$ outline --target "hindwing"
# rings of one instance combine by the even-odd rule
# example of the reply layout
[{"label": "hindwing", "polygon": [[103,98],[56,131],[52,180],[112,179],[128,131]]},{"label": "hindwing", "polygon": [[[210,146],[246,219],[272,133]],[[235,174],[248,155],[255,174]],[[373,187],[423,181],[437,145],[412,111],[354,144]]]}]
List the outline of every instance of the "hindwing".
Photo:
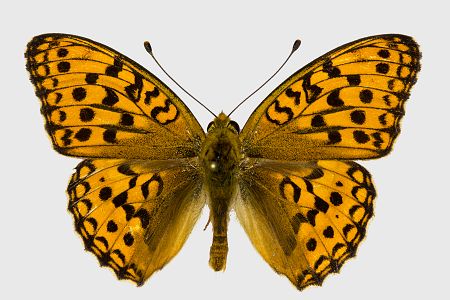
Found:
[{"label": "hindwing", "polygon": [[240,195],[237,200],[235,209],[239,220],[256,249],[266,261],[275,271],[288,277],[297,288],[302,289],[310,285],[320,285],[325,277],[330,273],[337,272],[346,260],[354,255],[359,244],[365,234],[367,222],[373,214],[373,203],[375,193],[370,174],[361,166],[353,162],[320,160],[316,162],[292,163],[258,159],[248,159],[245,163],[245,171],[241,174]]},{"label": "hindwing", "polygon": [[96,255],[101,265],[111,267],[119,279],[129,279],[140,285],[156,271],[160,269],[178,253],[191,231],[205,203],[205,199],[201,193],[202,183],[195,159],[152,161],[132,160],[85,160],[78,165],[68,187],[69,200],[69,211],[73,214],[76,228],[83,239],[86,249]]}]

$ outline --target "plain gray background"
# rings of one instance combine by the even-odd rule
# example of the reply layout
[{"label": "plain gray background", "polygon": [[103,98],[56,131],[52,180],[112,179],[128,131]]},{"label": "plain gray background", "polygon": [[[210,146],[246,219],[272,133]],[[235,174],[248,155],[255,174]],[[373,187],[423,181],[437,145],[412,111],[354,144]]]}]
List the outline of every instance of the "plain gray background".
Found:
[{"label": "plain gray background", "polygon": [[[228,1],[218,4],[207,1],[69,1],[13,1],[3,8],[0,20],[1,44],[1,180],[0,298],[5,299],[132,299],[366,299],[402,298],[417,299],[448,299],[449,239],[448,145],[449,133],[449,25],[445,1],[329,1]],[[361,162],[372,174],[378,193],[374,217],[355,258],[348,261],[339,274],[329,276],[322,287],[309,288],[300,293],[287,279],[274,273],[254,249],[233,214],[229,234],[230,249],[226,273],[215,273],[207,266],[212,228],[202,231],[208,216],[206,209],[187,243],[175,259],[140,288],[126,281],[118,281],[110,270],[100,267],[92,254],[84,252],[81,240],[74,231],[71,217],[67,211],[67,197],[65,191],[69,177],[79,160],[62,156],[53,151],[43,125],[39,102],[28,79],[23,55],[26,44],[33,36],[48,32],[62,32],[85,36],[112,47],[143,65],[165,82],[183,99],[205,128],[212,117],[164,76],[144,50],[142,42],[150,39],[156,55],[171,75],[215,112],[229,111],[272,74],[288,54],[295,39],[302,38],[302,46],[280,74],[235,113],[234,118],[242,126],[261,100],[294,71],[325,52],[358,38],[381,33],[403,33],[415,37],[423,52],[422,69],[407,106],[401,133],[391,155],[382,159]]]}]

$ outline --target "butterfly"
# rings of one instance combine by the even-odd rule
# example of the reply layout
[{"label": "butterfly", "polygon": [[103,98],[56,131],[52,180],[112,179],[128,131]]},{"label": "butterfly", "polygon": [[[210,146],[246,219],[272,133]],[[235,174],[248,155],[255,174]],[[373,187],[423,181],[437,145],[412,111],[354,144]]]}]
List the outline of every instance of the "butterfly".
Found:
[{"label": "butterfly", "polygon": [[293,74],[264,99],[252,114],[241,131],[238,124],[223,113],[215,117],[205,132],[189,109],[171,89],[151,73],[129,58],[106,46],[86,38],[65,34],[45,34],[32,38],[25,53],[26,66],[37,95],[42,102],[41,111],[45,119],[45,126],[56,152],[85,159],[76,167],[67,189],[69,200],[68,209],[74,218],[76,231],[81,235],[87,250],[95,254],[101,265],[113,269],[119,279],[127,279],[141,285],[155,272],[164,267],[180,250],[193,228],[204,206],[208,204],[213,233],[209,264],[216,271],[225,270],[228,249],[227,232],[230,211],[234,210],[253,245],[267,263],[278,273],[284,275],[300,290],[311,285],[320,285],[328,274],[337,272],[347,259],[354,256],[358,246],[365,235],[367,223],[373,214],[373,203],[376,193],[369,171],[353,160],[373,159],[388,155],[400,130],[399,124],[404,112],[404,106],[420,68],[420,54],[417,43],[410,37],[397,34],[378,35],[359,39],[328,52]]}]

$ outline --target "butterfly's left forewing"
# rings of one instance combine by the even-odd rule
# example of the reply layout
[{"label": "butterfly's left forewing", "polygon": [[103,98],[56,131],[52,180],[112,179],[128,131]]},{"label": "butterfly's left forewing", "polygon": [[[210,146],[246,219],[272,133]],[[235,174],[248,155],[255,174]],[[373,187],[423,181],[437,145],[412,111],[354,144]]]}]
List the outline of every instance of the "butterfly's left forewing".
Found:
[{"label": "butterfly's left forewing", "polygon": [[324,159],[366,159],[384,156],[392,149],[392,145],[400,130],[399,123],[404,113],[404,104],[414,83],[420,67],[420,54],[418,46],[411,37],[400,35],[381,35],[361,39],[335,49],[315,60],[291,76],[268,96],[253,113],[244,127],[240,136],[246,156],[298,161]]}]

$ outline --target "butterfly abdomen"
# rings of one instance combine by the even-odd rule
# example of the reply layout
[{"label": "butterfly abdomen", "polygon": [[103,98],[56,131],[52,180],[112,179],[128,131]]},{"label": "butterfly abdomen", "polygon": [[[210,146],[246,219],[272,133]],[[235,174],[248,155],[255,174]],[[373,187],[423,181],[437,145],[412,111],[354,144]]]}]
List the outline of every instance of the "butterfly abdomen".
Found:
[{"label": "butterfly abdomen", "polygon": [[208,134],[203,145],[200,157],[204,171],[205,185],[209,198],[208,204],[210,209],[210,220],[213,226],[213,241],[210,250],[210,266],[216,271],[224,270],[226,265],[226,259],[228,251],[227,234],[227,230],[230,208],[236,195],[237,187],[236,171],[238,167],[240,158],[240,146],[237,125],[222,113],[209,125]]}]

